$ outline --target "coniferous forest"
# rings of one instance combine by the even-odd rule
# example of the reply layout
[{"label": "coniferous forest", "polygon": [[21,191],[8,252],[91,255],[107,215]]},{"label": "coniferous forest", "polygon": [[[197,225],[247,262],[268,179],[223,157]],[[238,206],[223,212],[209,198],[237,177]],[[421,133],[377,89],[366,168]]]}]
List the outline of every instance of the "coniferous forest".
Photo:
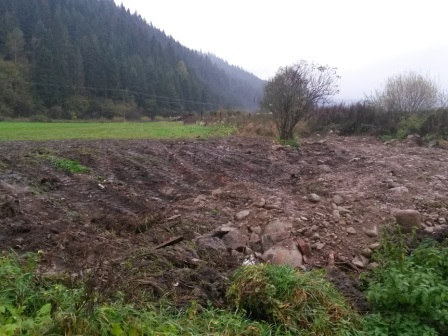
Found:
[{"label": "coniferous forest", "polygon": [[216,57],[186,48],[137,14],[133,14],[122,6],[117,6],[113,0],[0,0],[0,118],[29,118],[35,116],[54,119],[109,119],[119,117],[134,118],[177,115],[188,112],[201,112],[222,108],[255,109],[263,83],[259,78]]}]

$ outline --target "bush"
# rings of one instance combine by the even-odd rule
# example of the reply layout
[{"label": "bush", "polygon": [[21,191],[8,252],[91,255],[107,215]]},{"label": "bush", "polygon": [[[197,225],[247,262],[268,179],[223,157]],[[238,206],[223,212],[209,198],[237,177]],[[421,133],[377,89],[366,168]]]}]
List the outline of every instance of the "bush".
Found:
[{"label": "bush", "polygon": [[250,318],[275,324],[284,327],[283,332],[291,332],[303,335],[353,335],[357,333],[359,318],[341,295],[325,278],[323,271],[300,272],[288,266],[280,266],[264,264],[239,268],[234,277],[227,296],[236,309],[245,311]]}]

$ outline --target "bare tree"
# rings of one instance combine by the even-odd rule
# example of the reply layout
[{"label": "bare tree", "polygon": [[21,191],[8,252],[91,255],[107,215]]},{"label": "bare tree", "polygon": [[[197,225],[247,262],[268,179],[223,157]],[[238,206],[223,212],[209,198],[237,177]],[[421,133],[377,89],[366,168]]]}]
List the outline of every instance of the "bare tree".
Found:
[{"label": "bare tree", "polygon": [[261,102],[262,107],[273,112],[274,120],[277,126],[281,140],[289,140],[294,138],[293,131],[296,124],[305,116],[312,111],[314,107],[318,104],[328,103],[331,96],[339,92],[336,82],[340,77],[336,74],[336,68],[309,63],[305,61],[301,61],[291,66],[281,67],[277,72],[275,76],[269,80],[265,86]]},{"label": "bare tree", "polygon": [[386,80],[385,86],[382,91],[376,91],[371,97],[367,97],[367,101],[383,110],[395,112],[414,112],[434,109],[445,104],[446,100],[446,96],[436,82],[428,76],[424,76],[415,72],[411,71],[400,74],[393,75]]}]

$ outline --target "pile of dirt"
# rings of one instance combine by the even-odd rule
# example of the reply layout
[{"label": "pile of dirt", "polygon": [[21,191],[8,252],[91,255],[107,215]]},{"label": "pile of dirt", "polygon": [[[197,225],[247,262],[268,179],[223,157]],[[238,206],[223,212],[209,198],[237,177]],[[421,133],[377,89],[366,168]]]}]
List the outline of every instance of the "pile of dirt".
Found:
[{"label": "pile of dirt", "polygon": [[[370,260],[371,252],[377,247],[382,226],[392,222],[396,209],[414,209],[422,214],[422,232],[437,237],[446,230],[448,211],[448,154],[444,149],[416,147],[397,143],[386,145],[373,138],[331,136],[326,138],[311,138],[303,141],[301,150],[275,145],[268,139],[235,137],[203,141],[154,141],[148,140],[20,142],[0,142],[0,249],[22,251],[42,251],[46,274],[57,275],[68,272],[73,278],[94,271],[103,284],[127,283],[133,294],[136,288],[143,288],[154,297],[170,297],[181,303],[194,299],[204,302],[222,303],[230,272],[240,265],[266,260],[291,260],[303,268],[326,267],[332,254],[335,265],[351,271],[375,266]],[[45,158],[52,157],[76,160],[90,169],[89,173],[75,174],[62,170]]]}]

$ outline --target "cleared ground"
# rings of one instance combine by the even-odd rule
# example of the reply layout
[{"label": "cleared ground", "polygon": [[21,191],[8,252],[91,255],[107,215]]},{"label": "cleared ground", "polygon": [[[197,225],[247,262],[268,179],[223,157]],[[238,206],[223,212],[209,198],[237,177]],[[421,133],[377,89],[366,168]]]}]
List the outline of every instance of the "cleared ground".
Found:
[{"label": "cleared ground", "polygon": [[[391,222],[394,209],[416,209],[422,212],[428,231],[437,231],[439,225],[448,215],[448,152],[444,149],[416,147],[404,144],[386,145],[373,138],[336,137],[304,139],[301,152],[291,148],[276,148],[270,139],[233,137],[207,140],[108,140],[92,141],[0,142],[0,250],[14,249],[18,251],[42,251],[48,272],[57,276],[68,269],[73,276],[101,265],[112,269],[100,276],[109,281],[114,273],[114,283],[125,282],[134,289],[142,287],[153,291],[155,297],[172,297],[180,304],[192,301],[220,303],[225,292],[228,272],[239,266],[248,256],[243,253],[218,248],[208,249],[197,243],[197,238],[224,226],[236,229],[252,251],[264,252],[256,236],[272,221],[292,222],[294,239],[302,239],[312,247],[312,254],[303,265],[307,268],[326,266],[331,251],[341,269],[353,271],[351,262],[366,248],[380,239],[364,232]],[[75,160],[90,169],[87,173],[73,174],[55,164],[55,158]],[[235,215],[243,210],[251,210],[247,217],[237,221]],[[317,193],[321,199],[315,203],[309,201],[310,193]],[[154,249],[174,238],[180,240],[169,246]]]}]

